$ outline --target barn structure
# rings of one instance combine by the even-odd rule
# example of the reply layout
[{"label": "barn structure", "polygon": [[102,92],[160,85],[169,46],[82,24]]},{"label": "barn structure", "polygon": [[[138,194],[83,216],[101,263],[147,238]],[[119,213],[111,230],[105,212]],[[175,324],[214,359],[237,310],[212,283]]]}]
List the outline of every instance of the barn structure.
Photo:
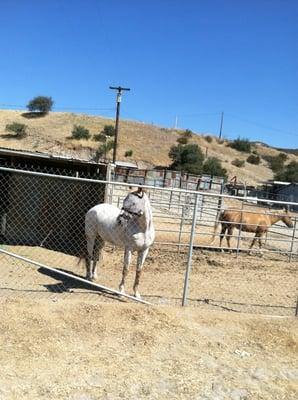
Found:
[{"label": "barn structure", "polygon": [[[266,198],[270,200],[274,200],[286,202],[298,202],[298,183],[293,183],[280,181],[270,180],[268,181],[262,182],[263,185],[258,197],[261,198]],[[298,211],[297,206],[289,206],[290,211]]]},{"label": "barn structure", "polygon": [[137,165],[132,163],[116,162],[116,167],[113,174],[113,180],[120,182],[124,182],[137,185],[139,184],[159,187],[178,188],[190,190],[201,190],[221,193],[223,189],[224,181],[222,177],[207,175],[194,175],[181,171],[176,171],[165,169],[141,169],[137,167]]},{"label": "barn structure", "polygon": [[[39,246],[73,255],[81,254],[81,245],[84,241],[84,217],[88,209],[104,200],[105,185],[100,182],[75,179],[67,179],[66,177],[85,177],[101,180],[106,178],[107,165],[53,156],[46,154],[5,149],[0,149],[0,219],[1,227],[0,244]],[[59,178],[55,175],[64,175]]]},{"label": "barn structure", "polygon": [[[284,185],[278,189],[277,194],[285,200],[283,201],[294,202],[298,203],[298,183],[290,183],[286,185]],[[293,211],[298,211],[298,206],[290,206],[290,210]]]}]

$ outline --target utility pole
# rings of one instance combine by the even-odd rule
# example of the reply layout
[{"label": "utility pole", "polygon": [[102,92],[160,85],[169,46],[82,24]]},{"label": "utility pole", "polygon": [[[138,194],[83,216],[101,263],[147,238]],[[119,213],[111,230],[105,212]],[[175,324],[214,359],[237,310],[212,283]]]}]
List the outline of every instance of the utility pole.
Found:
[{"label": "utility pole", "polygon": [[116,100],[117,104],[116,112],[115,131],[115,135],[113,153],[113,164],[115,164],[116,160],[117,144],[118,140],[119,120],[120,110],[121,96],[123,91],[130,91],[130,88],[125,88],[120,86],[118,87],[110,87],[112,86],[108,87],[113,90],[117,90],[117,96]]},{"label": "utility pole", "polygon": [[223,120],[224,116],[224,112],[222,112],[221,115],[221,122],[220,126],[219,139],[221,139],[222,135]]},{"label": "utility pole", "polygon": [[178,116],[176,116],[175,121],[175,129],[179,128],[178,127]]}]

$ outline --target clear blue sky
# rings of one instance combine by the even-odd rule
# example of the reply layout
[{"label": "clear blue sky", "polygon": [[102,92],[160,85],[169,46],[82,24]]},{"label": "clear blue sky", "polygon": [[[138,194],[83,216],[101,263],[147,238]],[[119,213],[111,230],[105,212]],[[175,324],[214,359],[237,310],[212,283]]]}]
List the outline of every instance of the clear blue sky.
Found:
[{"label": "clear blue sky", "polygon": [[174,127],[177,115],[179,128],[185,128],[198,132],[219,134],[220,114],[224,110],[223,136],[230,139],[240,137],[263,141],[274,146],[298,148],[298,0],[290,0],[63,0],[0,0],[0,41],[1,47],[0,70],[0,108],[18,108],[25,105],[36,95],[51,96],[55,102],[55,111],[65,110],[114,117],[115,111],[115,93],[108,89],[110,85],[131,87],[131,91],[124,94],[121,109],[121,118],[147,122],[166,127]]}]

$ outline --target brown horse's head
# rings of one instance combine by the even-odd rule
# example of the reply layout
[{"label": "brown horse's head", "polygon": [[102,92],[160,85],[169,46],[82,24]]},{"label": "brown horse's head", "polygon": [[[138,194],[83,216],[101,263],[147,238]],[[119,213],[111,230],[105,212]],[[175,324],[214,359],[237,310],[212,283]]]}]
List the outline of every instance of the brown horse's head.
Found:
[{"label": "brown horse's head", "polygon": [[281,220],[287,227],[292,228],[294,227],[292,226],[294,226],[290,216],[289,215],[287,209],[284,215],[283,213]]}]

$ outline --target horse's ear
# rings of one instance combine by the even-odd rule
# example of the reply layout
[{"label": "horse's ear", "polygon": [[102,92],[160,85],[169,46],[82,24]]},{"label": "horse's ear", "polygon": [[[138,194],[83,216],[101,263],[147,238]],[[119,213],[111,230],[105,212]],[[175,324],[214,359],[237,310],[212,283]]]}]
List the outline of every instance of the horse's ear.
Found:
[{"label": "horse's ear", "polygon": [[145,192],[143,188],[142,187],[138,187],[137,192],[138,197],[142,198]]},{"label": "horse's ear", "polygon": [[284,210],[283,208],[284,213],[288,214],[289,212],[289,206],[288,205],[284,207]]}]

